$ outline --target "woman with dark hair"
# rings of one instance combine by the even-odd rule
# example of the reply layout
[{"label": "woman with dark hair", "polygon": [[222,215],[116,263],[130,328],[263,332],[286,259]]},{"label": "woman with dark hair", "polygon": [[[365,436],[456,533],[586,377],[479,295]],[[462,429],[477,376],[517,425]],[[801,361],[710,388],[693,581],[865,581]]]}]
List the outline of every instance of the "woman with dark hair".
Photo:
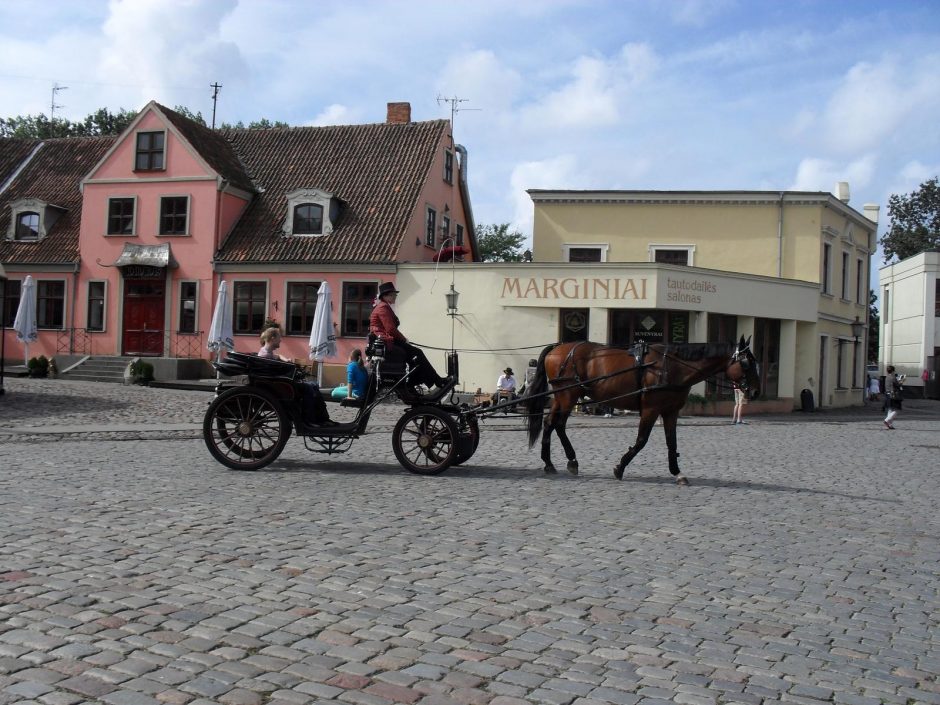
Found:
[{"label": "woman with dark hair", "polygon": [[429,389],[436,386],[441,389],[453,385],[454,381],[451,377],[440,377],[421,349],[411,344],[399,329],[400,322],[392,308],[399,292],[391,282],[386,282],[380,286],[377,300],[370,317],[370,331],[385,343],[387,360],[407,363],[414,371],[409,378],[412,384],[422,384]]}]

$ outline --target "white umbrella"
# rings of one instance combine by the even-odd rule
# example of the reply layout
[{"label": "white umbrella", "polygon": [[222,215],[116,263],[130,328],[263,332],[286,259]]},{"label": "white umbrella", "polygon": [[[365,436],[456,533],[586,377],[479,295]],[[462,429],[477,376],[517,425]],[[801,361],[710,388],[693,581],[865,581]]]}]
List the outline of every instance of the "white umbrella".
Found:
[{"label": "white umbrella", "polygon": [[38,339],[38,334],[36,314],[36,300],[35,283],[31,276],[27,275],[22,285],[20,299],[13,327],[16,332],[16,339],[24,344],[24,365],[28,360],[28,344]]},{"label": "white umbrella", "polygon": [[[336,354],[336,342],[333,327],[332,304],[332,294],[328,282],[324,281],[318,291],[316,308],[309,343],[310,352],[309,357],[319,363]],[[322,365],[318,363],[318,383],[322,381]]]},{"label": "white umbrella", "polygon": [[234,351],[232,303],[227,290],[227,282],[223,280],[220,284],[215,308],[211,322],[207,344],[208,349],[217,353],[216,361],[219,361],[223,350]]}]

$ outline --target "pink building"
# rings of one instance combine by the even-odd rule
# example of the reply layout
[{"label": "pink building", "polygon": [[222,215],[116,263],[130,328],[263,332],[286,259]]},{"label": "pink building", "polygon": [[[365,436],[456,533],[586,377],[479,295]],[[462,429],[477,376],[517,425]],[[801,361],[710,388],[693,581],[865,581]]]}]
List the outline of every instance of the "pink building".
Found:
[{"label": "pink building", "polygon": [[[319,284],[328,280],[333,292],[339,364],[353,347],[363,347],[371,304],[380,282],[394,280],[397,262],[430,261],[443,245],[459,245],[474,250],[472,217],[464,174],[466,152],[453,142],[448,120],[412,122],[408,103],[389,103],[386,123],[332,127],[213,131],[151,101],[120,137],[37,141],[0,140],[0,260],[8,274],[3,315],[9,328],[18,305],[20,282],[30,273],[36,281],[40,334],[29,353],[78,359],[84,356],[144,356],[154,358],[158,378],[186,374],[175,361],[209,358],[205,340],[219,283],[226,280],[234,302],[236,349],[255,352],[266,319],[278,322],[285,334],[281,354],[305,360]],[[6,360],[15,362],[23,347],[6,331]]]}]

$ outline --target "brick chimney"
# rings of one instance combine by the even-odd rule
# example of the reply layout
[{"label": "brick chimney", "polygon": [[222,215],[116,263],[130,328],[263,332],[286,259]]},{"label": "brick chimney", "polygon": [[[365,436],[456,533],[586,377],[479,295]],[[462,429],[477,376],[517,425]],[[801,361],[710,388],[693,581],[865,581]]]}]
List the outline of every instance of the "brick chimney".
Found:
[{"label": "brick chimney", "polygon": [[392,124],[406,124],[411,122],[411,106],[409,102],[391,102],[387,104],[387,123]]}]

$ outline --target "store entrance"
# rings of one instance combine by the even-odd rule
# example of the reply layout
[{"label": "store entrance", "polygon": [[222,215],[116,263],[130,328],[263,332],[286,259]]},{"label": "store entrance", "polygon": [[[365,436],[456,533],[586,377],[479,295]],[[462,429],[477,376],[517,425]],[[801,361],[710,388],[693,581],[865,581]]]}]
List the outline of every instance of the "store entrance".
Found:
[{"label": "store entrance", "polygon": [[650,344],[659,343],[688,343],[689,317],[688,312],[657,310],[610,310],[609,327],[609,341],[611,345],[628,347],[637,342],[644,341]]}]

